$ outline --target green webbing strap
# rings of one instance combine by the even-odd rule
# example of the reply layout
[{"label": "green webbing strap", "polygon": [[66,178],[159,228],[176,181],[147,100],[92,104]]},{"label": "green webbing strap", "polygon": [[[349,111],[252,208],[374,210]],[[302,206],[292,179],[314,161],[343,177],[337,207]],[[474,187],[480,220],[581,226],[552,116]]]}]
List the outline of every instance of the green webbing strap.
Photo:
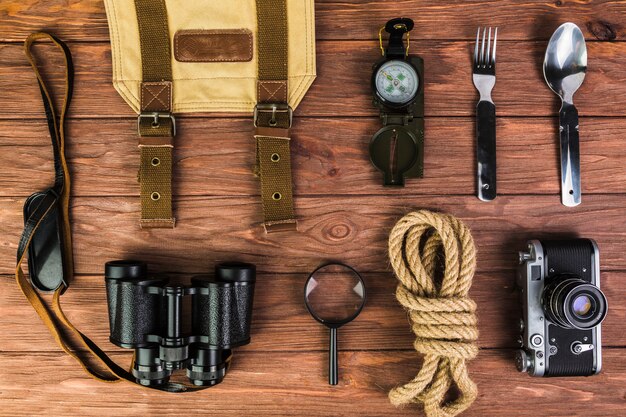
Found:
[{"label": "green webbing strap", "polygon": [[292,181],[290,154],[290,140],[289,129],[291,128],[292,112],[288,104],[288,45],[287,0],[257,0],[258,40],[258,63],[257,106],[255,110],[255,126],[257,130],[255,135],[257,150],[257,170],[260,177],[265,230],[269,232],[285,230],[295,230],[297,226],[293,204]]},{"label": "green webbing strap", "polygon": [[288,38],[287,11],[286,0],[257,0],[258,38],[258,78],[260,82],[267,81],[273,81],[286,82],[288,75]]},{"label": "green webbing strap", "polygon": [[[165,0],[135,0],[135,5],[138,21],[141,47],[142,71],[143,81],[152,82],[157,82],[165,80],[172,81],[171,57],[167,11],[166,7]],[[163,42],[165,38],[168,42]]]},{"label": "green webbing strap", "polygon": [[135,0],[135,6],[138,22],[141,50],[142,74],[140,114],[138,120],[138,131],[141,138],[139,143],[141,158],[139,174],[141,201],[141,228],[173,228],[175,223],[172,211],[172,161],[173,139],[175,135],[175,121],[172,115],[172,78],[170,38],[165,0]]}]

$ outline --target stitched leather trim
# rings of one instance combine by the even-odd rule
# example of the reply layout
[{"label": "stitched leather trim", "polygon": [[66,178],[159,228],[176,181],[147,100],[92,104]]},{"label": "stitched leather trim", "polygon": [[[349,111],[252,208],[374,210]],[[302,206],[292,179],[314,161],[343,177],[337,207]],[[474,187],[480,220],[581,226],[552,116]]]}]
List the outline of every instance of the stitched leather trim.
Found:
[{"label": "stitched leather trim", "polygon": [[262,136],[268,137],[289,138],[290,134],[289,129],[276,128],[266,127],[257,127],[255,131],[255,137]]},{"label": "stitched leather trim", "polygon": [[274,221],[269,221],[264,223],[264,226],[267,233],[279,232],[288,231],[298,231],[297,221],[294,219],[288,219],[290,220]]},{"label": "stitched leather trim", "polygon": [[171,112],[172,104],[172,81],[163,81],[161,82],[145,82],[141,83],[141,110],[147,112]]},{"label": "stitched leather trim", "polygon": [[288,100],[288,88],[287,90],[288,82],[286,81],[270,81],[258,80],[258,96],[257,98],[259,103],[286,103]]},{"label": "stitched leather trim", "polygon": [[181,30],[177,31],[174,37],[174,56],[177,61],[182,62],[248,62],[252,60],[253,56],[253,35],[251,31],[244,29],[237,29],[235,30]]}]

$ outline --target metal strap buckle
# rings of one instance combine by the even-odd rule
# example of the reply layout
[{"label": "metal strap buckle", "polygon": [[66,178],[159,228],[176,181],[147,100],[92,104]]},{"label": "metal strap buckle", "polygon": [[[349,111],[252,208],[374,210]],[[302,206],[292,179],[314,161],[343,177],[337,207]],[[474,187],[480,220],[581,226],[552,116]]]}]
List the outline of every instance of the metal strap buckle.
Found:
[{"label": "metal strap buckle", "polygon": [[285,104],[277,104],[271,103],[267,104],[263,103],[260,103],[255,106],[254,113],[254,128],[258,127],[258,115],[261,113],[271,113],[272,115],[269,124],[270,127],[274,127],[277,125],[277,121],[276,117],[277,113],[288,113],[289,121],[289,128],[291,128],[293,119],[293,110],[289,105]]},{"label": "metal strap buckle", "polygon": [[154,112],[143,112],[138,115],[138,133],[141,137],[141,123],[143,119],[152,119],[151,127],[158,128],[160,125],[160,119],[170,119],[172,124],[172,136],[176,136],[176,123],[174,115],[172,113]]}]

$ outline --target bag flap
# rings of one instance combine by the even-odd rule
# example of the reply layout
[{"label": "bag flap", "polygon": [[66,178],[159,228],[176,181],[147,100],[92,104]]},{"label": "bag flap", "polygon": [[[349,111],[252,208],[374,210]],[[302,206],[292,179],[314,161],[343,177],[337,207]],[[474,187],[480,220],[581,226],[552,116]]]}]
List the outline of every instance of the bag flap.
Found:
[{"label": "bag flap", "polygon": [[[257,28],[256,4],[255,0],[229,0],[227,8],[223,2],[215,0],[166,0],[170,37],[172,44],[173,112],[252,112],[257,102],[257,54],[256,50]],[[140,102],[140,84],[142,80],[141,58],[138,23],[133,0],[105,0],[111,41],[113,68],[113,85],[128,104],[138,113]],[[315,79],[315,49],[314,0],[291,0],[287,3],[289,47],[289,105],[295,109]],[[247,51],[248,44],[253,46],[253,51]],[[215,45],[219,45],[219,53],[215,52]]]}]

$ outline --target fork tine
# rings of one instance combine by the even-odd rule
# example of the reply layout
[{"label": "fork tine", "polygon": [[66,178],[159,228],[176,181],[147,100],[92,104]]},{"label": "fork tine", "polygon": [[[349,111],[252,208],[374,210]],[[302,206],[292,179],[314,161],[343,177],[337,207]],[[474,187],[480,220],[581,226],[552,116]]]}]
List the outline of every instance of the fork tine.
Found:
[{"label": "fork tine", "polygon": [[492,29],[493,28],[489,27],[488,38],[487,50],[485,64],[486,67],[490,67],[491,65],[491,39]]},{"label": "fork tine", "polygon": [[495,67],[496,61],[496,55],[497,41],[498,29],[496,26],[495,30],[494,41],[492,58],[492,62]]},{"label": "fork tine", "polygon": [[474,57],[474,63],[477,67],[479,64],[479,50],[480,32],[480,28],[481,30],[480,26],[477,31],[475,48]]},{"label": "fork tine", "polygon": [[484,61],[485,55],[485,50],[486,26],[483,30],[482,43],[481,49],[480,60],[479,66],[485,66],[485,59]]}]

